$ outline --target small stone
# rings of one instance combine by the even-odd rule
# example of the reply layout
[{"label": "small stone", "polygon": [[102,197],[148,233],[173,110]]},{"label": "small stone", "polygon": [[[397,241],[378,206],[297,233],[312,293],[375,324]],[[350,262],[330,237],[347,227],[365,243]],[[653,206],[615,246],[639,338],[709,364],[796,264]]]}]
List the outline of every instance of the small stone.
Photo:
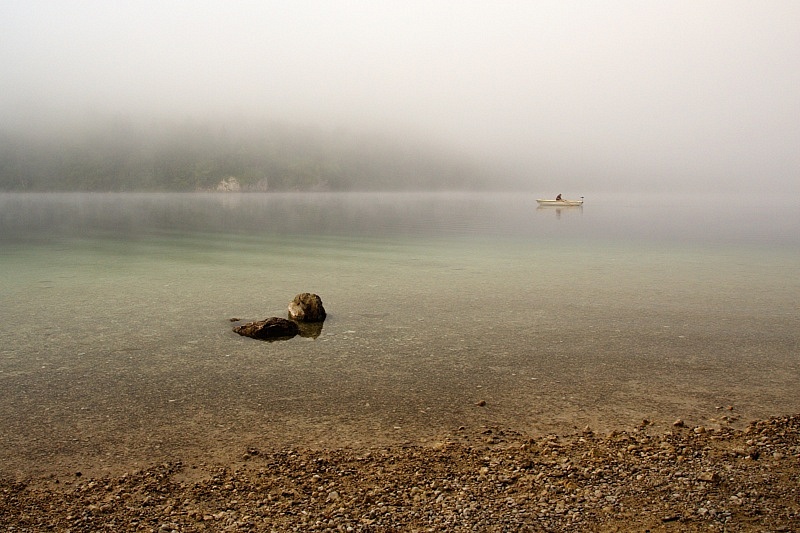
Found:
[{"label": "small stone", "polygon": [[475,403],[476,406],[482,407],[486,406],[486,402],[485,400],[481,400]]},{"label": "small stone", "polygon": [[718,483],[720,480],[720,475],[715,472],[704,472],[698,475],[698,480],[700,481],[714,483]]},{"label": "small stone", "polygon": [[673,424],[674,427],[685,427],[685,422],[681,419],[677,419]]}]

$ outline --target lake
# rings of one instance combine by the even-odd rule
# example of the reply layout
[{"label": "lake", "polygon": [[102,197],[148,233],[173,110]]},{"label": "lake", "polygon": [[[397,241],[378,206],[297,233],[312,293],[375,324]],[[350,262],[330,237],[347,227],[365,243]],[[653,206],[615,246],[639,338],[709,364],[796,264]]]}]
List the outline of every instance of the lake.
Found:
[{"label": "lake", "polygon": [[[434,443],[456,432],[502,428],[534,435],[631,427],[648,418],[654,431],[667,431],[678,417],[693,426],[744,425],[752,419],[800,412],[800,203],[797,199],[712,196],[587,194],[584,207],[538,208],[531,193],[77,194],[0,194],[0,462],[8,473],[84,470],[99,473],[165,460],[201,461],[240,454],[250,446],[371,446],[392,443]],[[268,343],[233,334],[231,318],[247,321],[285,315],[288,302],[299,292],[319,293],[329,315],[319,336]]]}]

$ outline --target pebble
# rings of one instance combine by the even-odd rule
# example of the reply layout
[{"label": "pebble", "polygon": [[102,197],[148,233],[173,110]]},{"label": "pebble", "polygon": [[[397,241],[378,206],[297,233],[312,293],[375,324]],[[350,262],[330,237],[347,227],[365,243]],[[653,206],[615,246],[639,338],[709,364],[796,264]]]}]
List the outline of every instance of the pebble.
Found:
[{"label": "pebble", "polygon": [[[49,530],[72,531],[118,530],[120,526],[162,533],[177,531],[326,531],[654,531],[663,529],[697,531],[800,531],[800,509],[797,504],[797,484],[800,479],[800,416],[786,416],[755,422],[745,431],[698,431],[702,426],[686,429],[677,426],[667,435],[648,435],[642,426],[605,437],[588,434],[532,438],[494,427],[476,429],[470,434],[464,428],[435,447],[400,445],[378,449],[301,449],[248,452],[250,459],[241,467],[207,465],[208,476],[190,484],[180,480],[185,467],[179,463],[160,465],[115,479],[81,480],[73,484],[22,483],[0,478],[0,513],[6,530],[35,531]],[[771,461],[752,459],[756,447]],[[485,443],[487,435],[504,437],[497,443]]]}]

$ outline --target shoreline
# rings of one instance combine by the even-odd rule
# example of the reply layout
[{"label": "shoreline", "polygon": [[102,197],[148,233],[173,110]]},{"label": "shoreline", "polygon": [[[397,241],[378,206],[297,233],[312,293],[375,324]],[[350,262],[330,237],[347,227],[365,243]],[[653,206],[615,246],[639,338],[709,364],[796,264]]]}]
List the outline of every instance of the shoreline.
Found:
[{"label": "shoreline", "polygon": [[[608,413],[565,411],[547,421],[531,424],[513,402],[498,402],[492,398],[491,404],[483,401],[461,403],[469,409],[460,416],[446,419],[431,417],[428,410],[413,412],[414,404],[403,405],[405,412],[375,419],[352,413],[358,405],[336,416],[326,416],[306,406],[300,411],[278,418],[262,413],[237,419],[219,414],[179,418],[153,414],[146,424],[141,416],[80,419],[71,417],[45,424],[31,416],[8,419],[0,448],[0,478],[22,480],[67,477],[77,472],[86,477],[111,478],[159,464],[179,462],[196,467],[233,464],[250,448],[275,451],[290,448],[312,450],[396,448],[439,446],[443,443],[483,444],[486,430],[503,430],[505,441],[513,434],[518,439],[535,439],[553,435],[568,438],[586,433],[601,435],[634,427],[653,436],[673,431],[676,417],[668,417],[662,413],[637,411]],[[754,416],[730,405],[707,408],[705,412],[684,412],[683,424],[713,430],[746,430],[749,421],[768,418],[771,413],[763,409]]]},{"label": "shoreline", "polygon": [[435,442],[328,448],[259,446],[231,447],[229,461],[198,462],[181,459],[111,476],[94,476],[79,472],[21,479],[3,473],[0,478],[0,525],[28,530],[116,531],[429,531],[515,530],[630,531],[800,531],[800,415],[774,417],[750,423],[743,429],[677,425],[665,430],[645,421],[633,428],[600,434],[587,429],[570,435],[545,435],[535,438],[501,427],[462,428]]}]

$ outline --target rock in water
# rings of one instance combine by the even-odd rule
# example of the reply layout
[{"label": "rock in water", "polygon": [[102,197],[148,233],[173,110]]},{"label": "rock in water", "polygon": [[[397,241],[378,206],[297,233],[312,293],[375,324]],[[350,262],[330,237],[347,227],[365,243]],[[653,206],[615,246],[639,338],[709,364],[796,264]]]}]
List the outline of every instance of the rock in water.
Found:
[{"label": "rock in water", "polygon": [[301,293],[295,297],[288,307],[288,314],[290,319],[302,322],[321,322],[325,320],[326,316],[326,312],[323,306],[321,298],[318,295],[310,293]]},{"label": "rock in water", "polygon": [[296,336],[299,332],[298,324],[293,321],[277,317],[271,317],[266,320],[251,322],[238,326],[234,326],[233,330],[240,335],[262,340],[275,340],[288,339]]}]

